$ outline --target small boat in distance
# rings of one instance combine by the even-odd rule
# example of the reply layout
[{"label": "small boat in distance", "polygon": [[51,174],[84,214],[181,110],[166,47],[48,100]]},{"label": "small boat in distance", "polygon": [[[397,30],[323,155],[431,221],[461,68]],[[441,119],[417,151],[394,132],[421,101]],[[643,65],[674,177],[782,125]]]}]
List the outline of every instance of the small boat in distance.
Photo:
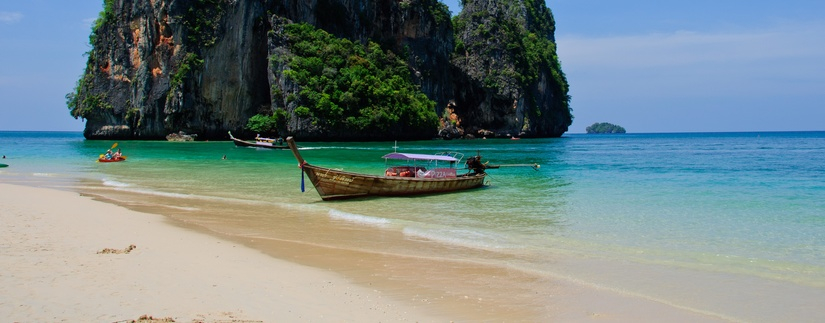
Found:
[{"label": "small boat in distance", "polygon": [[[287,137],[286,142],[298,161],[302,170],[309,178],[323,200],[343,199],[370,196],[405,196],[451,192],[475,188],[483,186],[486,174],[483,167],[473,167],[467,174],[457,174],[457,165],[461,160],[452,155],[444,154],[435,155],[400,153],[396,152],[382,156],[387,160],[393,159],[409,161],[413,165],[405,166],[388,166],[383,175],[373,175],[357,173],[312,165],[305,161],[301,155],[292,137]],[[473,160],[477,160],[481,157],[474,157]]]},{"label": "small boat in distance", "polygon": [[98,162],[119,162],[124,161],[126,160],[126,156],[123,156],[119,157],[113,157],[109,159],[107,159],[104,157],[100,157],[98,160]]},{"label": "small boat in distance", "polygon": [[250,141],[241,140],[236,138],[229,132],[230,139],[232,139],[236,146],[243,147],[257,147],[271,149],[285,149],[289,148],[286,144],[285,146],[283,139],[279,138],[278,139],[268,138],[257,136],[256,137],[254,142]]},{"label": "small boat in distance", "polygon": [[120,162],[126,160],[126,156],[123,156],[120,149],[113,153],[111,149],[115,149],[119,145],[116,141],[107,151],[105,154],[100,154],[97,162]]}]

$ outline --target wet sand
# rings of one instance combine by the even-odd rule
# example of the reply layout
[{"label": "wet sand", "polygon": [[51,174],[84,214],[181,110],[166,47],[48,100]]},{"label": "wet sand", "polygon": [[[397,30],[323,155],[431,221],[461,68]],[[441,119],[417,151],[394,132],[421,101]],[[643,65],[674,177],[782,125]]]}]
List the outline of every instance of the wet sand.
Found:
[{"label": "wet sand", "polygon": [[[0,184],[0,217],[4,226],[0,234],[4,247],[0,256],[0,288],[7,292],[0,295],[0,316],[16,321],[113,321],[138,319],[142,315],[172,318],[176,321],[313,321],[374,322],[397,321],[421,322],[482,321],[521,322],[627,322],[650,321],[687,322],[718,322],[722,318],[552,277],[449,257],[451,253],[464,252],[448,246],[431,246],[420,255],[399,255],[392,252],[394,244],[409,243],[400,235],[372,229],[329,229],[320,217],[301,217],[291,223],[268,223],[261,206],[243,206],[121,192],[86,186],[78,193],[52,189]],[[386,252],[357,248],[358,243],[384,245]],[[248,227],[250,221],[261,221],[260,233]],[[336,247],[335,241],[357,241],[344,247]],[[233,223],[227,212],[243,218]]]}]

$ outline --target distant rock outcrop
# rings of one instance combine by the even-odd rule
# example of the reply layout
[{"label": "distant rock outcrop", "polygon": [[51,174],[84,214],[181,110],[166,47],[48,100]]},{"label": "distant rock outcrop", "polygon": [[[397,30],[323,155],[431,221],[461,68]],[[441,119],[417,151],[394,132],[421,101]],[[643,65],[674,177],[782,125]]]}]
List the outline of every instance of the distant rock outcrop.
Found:
[{"label": "distant rock outcrop", "polygon": [[[360,138],[380,138],[380,134],[361,134],[353,132],[333,134],[295,119],[289,104],[284,104],[284,93],[274,93],[276,82],[280,89],[300,93],[300,88],[291,88],[282,75],[290,66],[273,64],[269,59],[285,48],[272,35],[281,23],[304,22],[343,38],[364,43],[372,41],[406,59],[414,83],[435,105],[438,116],[451,115],[461,120],[459,124],[448,120],[445,134],[462,137],[482,133],[500,136],[553,137],[562,135],[571,123],[567,84],[555,54],[553,17],[543,1],[533,0],[496,1],[490,0],[468,1],[456,20],[463,23],[454,27],[446,6],[436,0],[248,0],[104,0],[105,5],[90,37],[92,46],[84,75],[73,92],[67,95],[67,103],[72,115],[87,120],[83,136],[90,139],[165,139],[167,134],[181,131],[200,134],[198,139],[226,139],[227,130],[249,136],[246,123],[253,115],[281,110],[289,119],[287,126],[277,130],[283,135],[299,134],[306,140],[356,140]],[[406,135],[405,139],[437,137],[438,128]]]},{"label": "distant rock outcrop", "polygon": [[622,134],[626,133],[626,129],[621,126],[605,122],[599,123],[597,122],[586,128],[586,132],[589,134]]},{"label": "distant rock outcrop", "polygon": [[189,135],[181,131],[182,132],[169,134],[166,137],[167,141],[182,142],[194,141],[197,136],[197,134]]}]

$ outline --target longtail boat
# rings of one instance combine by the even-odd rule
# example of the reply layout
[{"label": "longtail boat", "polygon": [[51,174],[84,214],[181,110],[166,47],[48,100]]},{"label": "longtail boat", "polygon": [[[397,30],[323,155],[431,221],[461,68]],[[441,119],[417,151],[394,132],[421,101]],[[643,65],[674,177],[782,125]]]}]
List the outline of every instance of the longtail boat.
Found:
[{"label": "longtail boat", "polygon": [[[287,137],[286,142],[298,161],[299,165],[323,200],[343,199],[370,196],[405,196],[442,193],[477,188],[483,186],[486,174],[483,167],[473,167],[465,174],[457,174],[457,166],[461,159],[449,154],[432,155],[393,152],[382,157],[386,160],[406,160],[414,164],[407,166],[393,166],[387,167],[383,175],[373,175],[350,172],[317,166],[309,163],[303,159],[292,137]],[[481,158],[477,156],[470,159],[477,161]],[[469,158],[467,166],[471,166]]]},{"label": "longtail boat", "polygon": [[257,136],[255,142],[242,140],[235,138],[229,131],[229,135],[231,139],[232,139],[236,146],[243,147],[255,147],[271,149],[286,149],[289,147],[284,144],[283,139],[278,139],[268,138]]}]

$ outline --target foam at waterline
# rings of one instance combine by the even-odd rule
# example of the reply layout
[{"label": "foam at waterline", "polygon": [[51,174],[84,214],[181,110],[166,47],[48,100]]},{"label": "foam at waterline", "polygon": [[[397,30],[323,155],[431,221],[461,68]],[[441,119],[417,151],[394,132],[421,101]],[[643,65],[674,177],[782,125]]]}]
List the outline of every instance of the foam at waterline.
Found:
[{"label": "foam at waterline", "polygon": [[160,206],[173,209],[188,211],[198,211],[202,210],[200,208],[190,207],[184,207],[171,205],[163,204],[158,204],[158,206]]},{"label": "foam at waterline", "polygon": [[377,226],[384,227],[388,226],[391,222],[389,219],[369,216],[357,214],[349,213],[333,209],[330,209],[328,213],[331,219],[340,220],[373,226]]},{"label": "foam at waterline", "polygon": [[116,181],[112,180],[104,179],[103,178],[102,183],[104,186],[117,187],[127,187],[131,186],[130,184]]},{"label": "foam at waterline", "polygon": [[208,200],[230,202],[250,204],[256,204],[269,205],[273,204],[273,202],[250,200],[203,195],[180,193],[167,192],[143,188],[136,187],[126,184],[126,186],[109,186],[114,189],[120,191],[141,194],[175,198],[188,199]]},{"label": "foam at waterline", "polygon": [[291,203],[256,200],[214,196],[168,192],[136,187],[130,184],[122,183],[124,185],[104,185],[107,187],[119,191],[131,193],[175,198],[195,200],[206,200],[253,205],[274,206],[287,209],[310,211],[319,211],[324,209],[322,207],[311,205],[304,205]]},{"label": "foam at waterline", "polygon": [[[145,203],[136,202],[128,200],[115,198],[111,196],[107,196],[106,199],[114,202],[119,203],[126,205],[137,205],[150,206],[161,207],[192,212],[201,210],[200,208],[192,207],[187,207],[164,204],[155,203],[151,202]],[[77,188],[96,189],[96,187],[90,187],[79,187]]]},{"label": "foam at waterline", "polygon": [[500,251],[509,248],[504,241],[503,237],[499,235],[477,231],[453,229],[432,229],[405,227],[402,231],[405,236],[412,238],[424,239],[440,243],[456,246],[474,249]]},{"label": "foam at waterline", "polygon": [[176,193],[157,191],[148,189],[144,189],[131,187],[114,187],[114,189],[127,192],[166,197],[178,198],[191,199],[203,199],[208,197],[199,196],[191,194]]}]

